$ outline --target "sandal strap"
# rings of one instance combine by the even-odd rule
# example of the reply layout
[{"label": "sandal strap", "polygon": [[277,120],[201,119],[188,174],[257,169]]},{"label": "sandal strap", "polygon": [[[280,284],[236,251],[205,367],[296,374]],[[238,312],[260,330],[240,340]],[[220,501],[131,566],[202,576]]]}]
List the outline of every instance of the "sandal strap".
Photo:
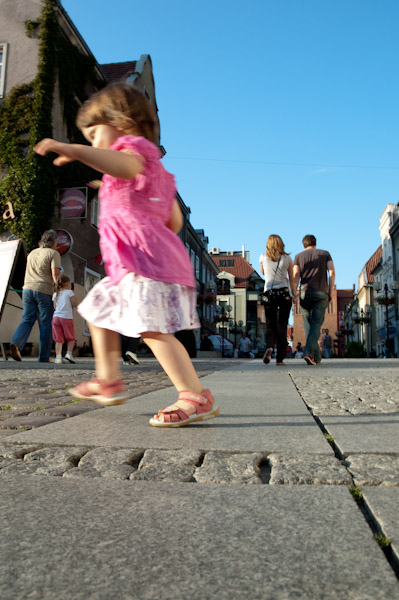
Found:
[{"label": "sandal strap", "polygon": [[192,392],[186,391],[180,392],[178,399],[183,400],[192,404],[195,408],[197,414],[205,413],[210,411],[213,405],[214,401],[213,397],[209,389],[205,389],[202,393],[198,394]]},{"label": "sandal strap", "polygon": [[198,415],[209,412],[212,408],[214,401],[213,397],[209,389],[205,389],[200,395],[189,391],[184,391],[179,393],[178,400],[182,400],[193,405],[195,409],[195,413],[189,414],[182,408],[174,404],[158,411],[158,416],[162,416],[164,422],[166,423],[184,421],[194,414]]}]

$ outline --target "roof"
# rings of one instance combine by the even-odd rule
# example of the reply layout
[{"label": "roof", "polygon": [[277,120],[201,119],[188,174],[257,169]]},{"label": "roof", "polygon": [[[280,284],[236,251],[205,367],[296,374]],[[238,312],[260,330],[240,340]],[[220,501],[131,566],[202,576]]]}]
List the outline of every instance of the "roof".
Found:
[{"label": "roof", "polygon": [[380,263],[382,259],[382,246],[380,245],[379,247],[365,264],[366,273],[367,277],[367,281],[369,284],[374,282],[374,278],[373,271]]},{"label": "roof", "polygon": [[103,64],[100,65],[106,77],[109,82],[118,82],[123,81],[129,76],[135,73],[136,65],[136,61],[128,61],[126,62]]},{"label": "roof", "polygon": [[[251,275],[255,273],[257,275],[256,271],[253,268],[242,256],[236,256],[238,255],[230,256],[222,255],[220,256],[216,255],[212,255],[213,260],[217,266],[220,272],[224,271],[233,274],[235,277],[235,287],[240,288],[245,288],[248,280]],[[226,265],[228,260],[234,260],[234,266],[221,266],[219,261],[226,261]]]}]

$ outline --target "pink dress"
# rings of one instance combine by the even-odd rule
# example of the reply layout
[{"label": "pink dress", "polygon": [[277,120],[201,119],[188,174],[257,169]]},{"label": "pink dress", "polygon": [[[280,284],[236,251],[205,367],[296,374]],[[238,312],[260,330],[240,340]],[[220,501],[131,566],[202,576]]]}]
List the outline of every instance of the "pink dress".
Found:
[{"label": "pink dress", "polygon": [[116,331],[134,338],[146,331],[171,333],[184,329],[193,329],[200,326],[196,309],[196,289],[192,266],[185,247],[180,238],[167,228],[176,192],[174,176],[166,171],[160,161],[160,150],[144,137],[123,136],[118,139],[110,149],[117,150],[127,149],[145,158],[144,172],[131,180],[118,179],[107,174],[103,176],[103,184],[100,189],[100,219],[99,223],[100,245],[107,276],[94,286],[79,306],[78,311],[84,319],[100,327]]}]

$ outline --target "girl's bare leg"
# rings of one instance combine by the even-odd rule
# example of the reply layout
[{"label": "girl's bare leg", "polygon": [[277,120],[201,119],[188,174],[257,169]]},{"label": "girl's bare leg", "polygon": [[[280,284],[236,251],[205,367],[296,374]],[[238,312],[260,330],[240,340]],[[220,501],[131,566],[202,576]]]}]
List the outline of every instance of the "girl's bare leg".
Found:
[{"label": "girl's bare leg", "polygon": [[73,340],[68,342],[67,343],[67,352],[71,354],[72,354],[75,344],[75,340]]},{"label": "girl's bare leg", "polygon": [[62,355],[62,351],[63,343],[56,342],[55,346],[56,356],[58,357]]},{"label": "girl's bare leg", "polygon": [[96,377],[108,382],[113,381],[120,378],[120,359],[121,355],[120,336],[117,332],[106,329],[100,328],[88,322],[95,356],[96,373]]},{"label": "girl's bare leg", "polygon": [[148,345],[170,379],[176,388],[178,392],[189,391],[196,393],[201,393],[204,389],[200,382],[196,372],[188,354],[185,348],[177,338],[171,334],[164,334],[156,332],[144,332],[141,335],[144,342]]}]

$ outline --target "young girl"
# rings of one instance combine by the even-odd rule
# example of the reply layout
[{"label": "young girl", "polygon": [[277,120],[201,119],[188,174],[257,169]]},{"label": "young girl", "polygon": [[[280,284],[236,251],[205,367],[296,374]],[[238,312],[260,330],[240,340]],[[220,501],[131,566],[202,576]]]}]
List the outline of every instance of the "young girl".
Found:
[{"label": "young girl", "polygon": [[54,312],[52,322],[52,332],[55,343],[56,353],[55,363],[59,364],[63,364],[62,351],[63,343],[67,342],[67,351],[64,358],[70,363],[75,364],[72,353],[75,342],[75,337],[73,315],[73,307],[77,307],[77,300],[71,288],[71,283],[69,278],[65,275],[61,275],[56,285],[56,291],[53,295]]},{"label": "young girl", "polygon": [[59,166],[77,160],[105,174],[100,192],[101,209],[99,226],[101,251],[108,275],[94,287],[79,306],[79,312],[89,323],[96,362],[96,377],[69,390],[74,397],[93,400],[105,405],[120,404],[128,399],[126,388],[120,378],[120,334],[132,337],[141,337],[157,358],[179,393],[178,402],[159,411],[149,422],[153,426],[176,427],[216,416],[219,411],[209,390],[203,389],[185,348],[173,335],[175,331],[198,328],[199,324],[196,309],[196,289],[191,263],[183,244],[176,234],[182,227],[182,215],[175,196],[176,188],[173,176],[164,169],[160,161],[161,153],[156,146],[157,120],[151,106],[142,94],[127,84],[111,84],[91,97],[79,110],[76,123],[92,146],[62,143],[51,139],[44,139],[34,148],[38,154],[58,153],[54,163]]}]

